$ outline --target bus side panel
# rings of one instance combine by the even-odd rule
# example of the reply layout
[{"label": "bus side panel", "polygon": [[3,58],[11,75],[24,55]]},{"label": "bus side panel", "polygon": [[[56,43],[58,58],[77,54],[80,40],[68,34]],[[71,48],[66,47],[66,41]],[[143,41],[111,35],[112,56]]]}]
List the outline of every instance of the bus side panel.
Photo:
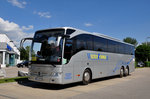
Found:
[{"label": "bus side panel", "polygon": [[135,71],[135,62],[131,62],[131,64],[129,66],[129,71],[130,73],[134,71]]},{"label": "bus side panel", "polygon": [[134,71],[135,69],[135,59],[133,55],[130,59],[129,64],[129,71],[130,73]]},{"label": "bus side panel", "polygon": [[84,70],[85,72],[85,69],[89,68],[93,74],[94,68],[93,64],[92,66],[91,63],[87,60],[87,56],[86,51],[82,51],[80,52],[79,52],[75,55],[73,56],[74,64],[74,80],[75,82],[80,81],[82,81]]},{"label": "bus side panel", "polygon": [[134,71],[134,67],[133,56],[132,55],[118,54],[109,53],[109,61],[110,59],[109,63],[108,67],[109,66],[108,76],[111,76],[120,74],[120,68],[123,66],[125,69],[128,65],[129,67],[129,71],[132,72]]},{"label": "bus side panel", "polygon": [[62,78],[63,84],[72,83],[73,81],[73,74],[74,76],[73,69],[73,64],[74,66],[73,62],[69,62],[68,64],[64,64],[63,67],[63,74]]},{"label": "bus side panel", "polygon": [[[86,64],[87,62],[82,60],[84,58],[80,58],[82,61],[76,60],[74,66],[74,82],[82,81],[84,70],[87,68]],[[90,68],[92,67],[87,67],[89,68]]]},{"label": "bus side panel", "polygon": [[[116,75],[120,74],[120,70],[121,66],[125,66],[123,67],[129,66],[130,72],[132,72],[134,71],[134,67],[133,56],[129,55],[109,53],[104,52],[86,51],[81,51],[72,56],[68,64],[63,65],[63,82],[64,84],[69,83],[75,82],[82,81],[83,75],[85,69],[88,68],[91,70],[92,74],[92,79],[104,77]],[[93,59],[92,60],[93,55],[95,55]]]},{"label": "bus side panel", "polygon": [[[92,73],[92,77],[93,79],[107,76],[108,70],[108,65],[107,67],[108,60],[106,59],[92,59],[91,57],[94,53],[94,55],[98,55],[100,54],[99,52],[89,51],[82,51],[78,53],[71,58],[74,60],[74,70],[73,68],[74,72],[74,79],[75,83],[77,81],[81,81],[82,79],[83,74],[85,69],[88,68],[90,69]],[[105,56],[107,56],[106,53]],[[103,53],[102,55],[104,55]]]},{"label": "bus side panel", "polygon": [[94,54],[99,56],[97,57],[99,58],[95,59],[88,58],[88,60],[90,63],[90,65],[94,67],[93,72],[93,79],[96,78],[104,77],[107,76],[108,68],[108,59],[102,59],[102,57],[106,56],[107,58],[107,54],[99,52],[90,51],[86,53],[89,54],[90,52],[90,55]]},{"label": "bus side panel", "polygon": [[120,70],[122,62],[121,59],[122,61],[122,55],[118,54],[120,55],[112,53],[108,53],[108,58],[109,62],[108,60],[108,65],[109,69],[108,67],[108,72],[107,76],[111,76],[116,75],[120,73]]},{"label": "bus side panel", "polygon": [[77,81],[82,81],[84,71],[86,70],[84,69],[90,69],[92,74],[92,78],[98,78],[100,74],[98,68],[96,67],[97,61],[98,60],[92,60],[88,58],[88,53],[92,53],[92,51],[82,51],[78,53],[74,56],[75,61],[76,59],[74,66],[74,79],[75,83]]}]

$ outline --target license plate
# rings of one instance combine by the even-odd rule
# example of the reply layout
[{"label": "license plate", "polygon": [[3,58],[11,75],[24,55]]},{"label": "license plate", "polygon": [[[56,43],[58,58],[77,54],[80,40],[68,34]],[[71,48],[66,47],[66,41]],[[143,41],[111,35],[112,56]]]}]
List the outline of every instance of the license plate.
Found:
[{"label": "license plate", "polygon": [[41,77],[36,77],[35,80],[42,81],[44,79]]}]

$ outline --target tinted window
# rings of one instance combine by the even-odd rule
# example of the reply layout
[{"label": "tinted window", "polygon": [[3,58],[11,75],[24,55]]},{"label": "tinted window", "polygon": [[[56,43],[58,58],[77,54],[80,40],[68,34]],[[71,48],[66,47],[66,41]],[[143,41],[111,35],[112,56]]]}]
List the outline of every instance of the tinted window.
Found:
[{"label": "tinted window", "polygon": [[103,38],[94,36],[93,38],[94,42],[94,50],[97,51],[105,51],[103,52],[107,51],[107,40]]},{"label": "tinted window", "polygon": [[65,43],[64,54],[64,59],[66,59],[66,62],[64,63],[68,63],[72,56],[73,55],[80,51],[85,50],[87,50],[90,49],[88,50],[92,49],[92,37],[88,35],[82,34],[83,35],[79,35],[71,39],[66,39]]},{"label": "tinted window", "polygon": [[91,35],[86,34],[82,34],[80,35],[79,35],[75,37],[76,41],[75,40],[76,44],[75,46],[76,48],[77,53],[78,52],[82,50],[93,50],[93,36]]},{"label": "tinted window", "polygon": [[72,53],[73,40],[71,39],[66,39],[64,53],[64,58],[68,60],[70,60]]},{"label": "tinted window", "polygon": [[133,55],[134,55],[134,46],[129,46],[130,49],[128,54]]},{"label": "tinted window", "polygon": [[129,45],[125,45],[124,43],[125,50],[124,54],[130,54],[130,50],[131,50]]},{"label": "tinted window", "polygon": [[64,54],[64,59],[66,59],[66,61],[67,62],[63,63],[64,64],[68,63],[72,56],[73,55],[76,53],[76,38],[74,37],[75,38],[67,39],[65,41]]},{"label": "tinted window", "polygon": [[122,43],[119,43],[119,53],[122,54],[124,53],[124,47]]},{"label": "tinted window", "polygon": [[122,44],[124,43],[119,43],[119,53],[123,54],[127,54],[132,55],[134,54],[134,47],[130,45]]},{"label": "tinted window", "polygon": [[89,50],[93,50],[93,36],[91,35],[83,35],[84,37],[85,42],[86,41],[87,48],[85,49]]},{"label": "tinted window", "polygon": [[75,37],[70,40],[66,40],[65,48],[65,52],[63,53],[65,53],[64,57],[68,59],[70,59],[73,54],[75,54],[80,51],[85,50],[91,50],[98,51],[109,52],[113,53],[128,54],[133,55],[134,53],[134,47],[129,45],[127,45],[123,43],[111,40],[110,40],[103,38],[91,35],[86,34],[83,34],[79,35]]},{"label": "tinted window", "polygon": [[82,50],[86,50],[87,48],[86,37],[85,39],[84,35],[80,35],[76,37],[76,52],[78,52]]},{"label": "tinted window", "polygon": [[71,34],[76,31],[72,29],[67,29],[66,35],[67,34]]},{"label": "tinted window", "polygon": [[109,40],[108,41],[108,52],[117,53],[119,52],[119,43],[115,41]]},{"label": "tinted window", "polygon": [[80,51],[85,50],[93,50],[93,41],[92,43],[93,40],[92,35],[82,34],[83,35],[79,35],[71,39],[66,39],[65,43],[64,58],[68,60],[70,60],[71,56],[75,54]]}]

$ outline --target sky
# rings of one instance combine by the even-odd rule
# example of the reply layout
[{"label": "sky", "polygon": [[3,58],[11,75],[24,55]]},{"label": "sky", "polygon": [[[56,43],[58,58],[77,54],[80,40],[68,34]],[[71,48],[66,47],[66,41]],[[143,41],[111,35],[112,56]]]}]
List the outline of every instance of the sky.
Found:
[{"label": "sky", "polygon": [[122,40],[127,37],[131,37],[136,39],[140,45],[143,42],[145,42],[147,37],[150,37],[150,0],[0,0],[0,33],[3,33],[8,35],[10,39],[14,41],[14,43],[18,46],[21,39],[25,37],[33,37],[35,31],[42,29],[52,28],[59,27],[72,27],[84,30],[90,32],[95,32],[104,34],[118,39]]}]

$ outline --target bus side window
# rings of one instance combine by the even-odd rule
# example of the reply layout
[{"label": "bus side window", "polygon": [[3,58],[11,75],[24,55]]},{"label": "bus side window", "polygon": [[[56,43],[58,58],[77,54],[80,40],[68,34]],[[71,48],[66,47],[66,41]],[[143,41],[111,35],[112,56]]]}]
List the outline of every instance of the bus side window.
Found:
[{"label": "bus side window", "polygon": [[134,46],[130,46],[130,53],[128,54],[132,55],[136,55],[135,54],[134,48],[135,50]]},{"label": "bus side window", "polygon": [[94,47],[94,51],[101,51],[106,52],[107,50],[107,40],[103,38],[99,37],[93,36]]},{"label": "bus side window", "polygon": [[78,52],[86,49],[86,43],[84,39],[84,35],[78,35],[76,38],[76,45],[75,43],[76,47],[76,54]]}]

